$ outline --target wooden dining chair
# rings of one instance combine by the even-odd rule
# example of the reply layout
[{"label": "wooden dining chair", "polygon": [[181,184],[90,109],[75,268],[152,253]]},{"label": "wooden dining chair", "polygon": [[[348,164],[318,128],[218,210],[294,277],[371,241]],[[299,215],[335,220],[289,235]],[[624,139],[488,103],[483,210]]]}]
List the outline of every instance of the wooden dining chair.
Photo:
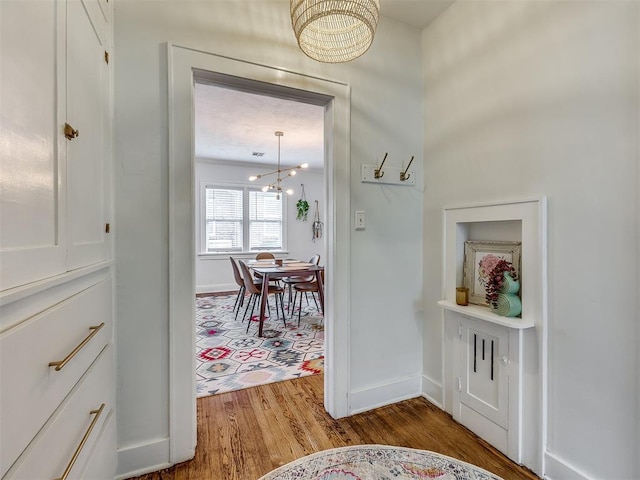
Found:
[{"label": "wooden dining chair", "polygon": [[[300,283],[308,283],[314,281],[314,276],[292,276],[288,277],[284,277],[282,281],[285,285],[285,287],[288,291],[288,296],[287,311],[291,316],[291,307],[293,294],[292,293],[292,289],[293,285]],[[315,265],[319,265],[320,259],[320,254],[316,254],[311,257],[308,263]]]},{"label": "wooden dining chair", "polygon": [[[243,317],[243,322],[250,305],[251,307],[251,311],[248,318],[247,333],[251,324],[251,319],[256,305],[256,301],[261,299],[262,289],[262,285],[256,284],[249,268],[244,262],[240,261],[239,262],[240,267],[244,281],[245,288],[251,295],[244,312]],[[284,325],[286,328],[286,318],[285,318],[283,302],[284,298],[284,289],[280,286],[269,284],[268,287],[267,295],[274,293],[276,310],[276,316],[278,313],[278,303],[280,306]]]},{"label": "wooden dining chair", "polygon": [[[301,317],[302,302],[302,298],[303,294],[308,295],[310,292],[317,307],[318,312],[320,312],[319,306],[315,298],[315,293],[319,292],[319,288],[318,284],[316,280],[311,282],[299,283],[294,284],[293,287],[295,291],[294,304],[295,307],[295,301],[299,295],[298,322],[298,326],[300,325]],[[324,286],[324,267],[320,272],[321,280]]]}]

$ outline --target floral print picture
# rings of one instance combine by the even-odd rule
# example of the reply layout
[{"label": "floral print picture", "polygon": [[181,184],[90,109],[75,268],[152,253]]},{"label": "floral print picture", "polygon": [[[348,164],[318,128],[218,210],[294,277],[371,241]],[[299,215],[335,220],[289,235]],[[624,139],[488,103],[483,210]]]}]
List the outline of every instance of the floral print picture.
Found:
[{"label": "floral print picture", "polygon": [[482,305],[487,305],[485,296],[488,276],[499,260],[505,260],[513,264],[518,274],[520,273],[520,260],[521,242],[515,242],[489,241],[484,242],[480,241],[465,241],[464,284],[469,290],[469,302],[473,304]]},{"label": "floral print picture", "polygon": [[488,281],[488,277],[490,273],[497,264],[499,260],[504,260],[512,263],[512,254],[498,254],[482,252],[476,252],[475,258],[476,266],[476,275],[474,289],[477,292],[485,291]]}]

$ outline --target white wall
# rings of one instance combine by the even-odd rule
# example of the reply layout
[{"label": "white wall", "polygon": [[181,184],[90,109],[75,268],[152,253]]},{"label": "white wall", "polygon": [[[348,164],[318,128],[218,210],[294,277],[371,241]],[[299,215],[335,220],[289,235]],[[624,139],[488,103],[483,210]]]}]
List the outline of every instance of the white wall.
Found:
[{"label": "white wall", "polygon": [[[286,179],[286,188],[292,188],[295,192],[290,196],[285,194],[286,206],[287,248],[285,252],[277,253],[277,257],[307,260],[315,254],[321,255],[321,264],[324,264],[326,235],[314,241],[312,237],[312,227],[315,210],[315,200],[317,200],[321,222],[326,222],[324,195],[324,173],[316,170],[302,170],[292,179]],[[200,255],[199,229],[196,233],[196,257],[195,261],[196,285],[196,293],[234,291],[238,288],[233,276],[228,254],[220,255]],[[236,164],[198,160],[195,166],[195,185],[198,192],[202,183],[245,185],[249,184],[248,176],[267,171],[264,166],[245,166]],[[307,221],[297,220],[296,204],[301,195],[301,183],[305,188],[305,196],[310,205]],[[255,253],[247,255],[233,255],[234,257],[250,259],[255,257]],[[198,194],[196,200],[197,212],[199,212],[201,198]]]},{"label": "white wall", "polygon": [[[364,57],[344,65],[325,65],[310,60],[299,51],[290,29],[289,4],[286,0],[251,2],[223,1],[168,1],[156,2],[129,0],[115,3],[116,77],[115,81],[116,169],[117,278],[118,438],[122,473],[145,466],[141,453],[149,445],[157,456],[169,457],[161,442],[169,436],[168,319],[168,171],[167,74],[166,41],[191,46],[207,51],[348,83],[351,88],[351,209],[367,211],[367,230],[351,233],[350,287],[351,311],[347,312],[350,328],[352,409],[363,409],[417,392],[416,380],[421,370],[422,224],[422,81],[419,31],[382,18],[373,45]],[[386,187],[359,183],[360,164],[378,162],[389,151],[388,165],[398,165],[416,155],[412,168],[419,179],[415,187]]]},{"label": "white wall", "polygon": [[547,195],[549,200],[548,319],[548,429],[546,474],[552,479],[575,478],[640,479],[638,463],[640,414],[639,410],[638,356],[639,169],[639,3],[630,1],[599,2],[477,1],[457,3],[423,32],[425,91],[425,298],[424,367],[427,377],[441,381],[441,311],[436,305],[442,286],[442,208],[450,205]]}]

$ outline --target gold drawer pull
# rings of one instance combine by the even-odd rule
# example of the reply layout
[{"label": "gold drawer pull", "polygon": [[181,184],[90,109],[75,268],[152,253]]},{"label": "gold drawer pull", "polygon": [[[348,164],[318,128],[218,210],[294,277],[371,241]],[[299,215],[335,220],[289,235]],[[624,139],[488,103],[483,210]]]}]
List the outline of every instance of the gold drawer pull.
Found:
[{"label": "gold drawer pull", "polygon": [[76,449],[71,459],[61,477],[54,480],[66,480],[70,472],[82,450],[105,407],[105,405],[103,402],[98,410],[94,410],[90,411],[90,415],[96,414],[84,435],[80,443]]},{"label": "gold drawer pull", "polygon": [[62,360],[58,361],[50,362],[49,365],[50,367],[55,366],[55,371],[59,371],[80,351],[99,331],[105,324],[103,321],[100,325],[96,326],[90,326],[89,329],[93,331]]}]

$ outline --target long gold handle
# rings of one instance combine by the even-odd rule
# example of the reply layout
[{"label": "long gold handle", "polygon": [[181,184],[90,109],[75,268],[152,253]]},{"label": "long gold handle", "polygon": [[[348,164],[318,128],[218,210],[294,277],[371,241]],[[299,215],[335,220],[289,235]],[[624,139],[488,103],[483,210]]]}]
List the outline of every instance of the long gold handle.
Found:
[{"label": "long gold handle", "polygon": [[93,331],[62,360],[58,361],[50,362],[49,365],[50,367],[55,366],[55,371],[59,371],[80,351],[99,331],[105,324],[103,321],[100,325],[96,326],[90,326],[89,329]]},{"label": "long gold handle", "polygon": [[104,402],[99,409],[90,411],[90,415],[96,414],[84,435],[80,443],[76,449],[71,459],[61,477],[54,480],[66,480],[70,472],[82,450],[105,407]]}]

